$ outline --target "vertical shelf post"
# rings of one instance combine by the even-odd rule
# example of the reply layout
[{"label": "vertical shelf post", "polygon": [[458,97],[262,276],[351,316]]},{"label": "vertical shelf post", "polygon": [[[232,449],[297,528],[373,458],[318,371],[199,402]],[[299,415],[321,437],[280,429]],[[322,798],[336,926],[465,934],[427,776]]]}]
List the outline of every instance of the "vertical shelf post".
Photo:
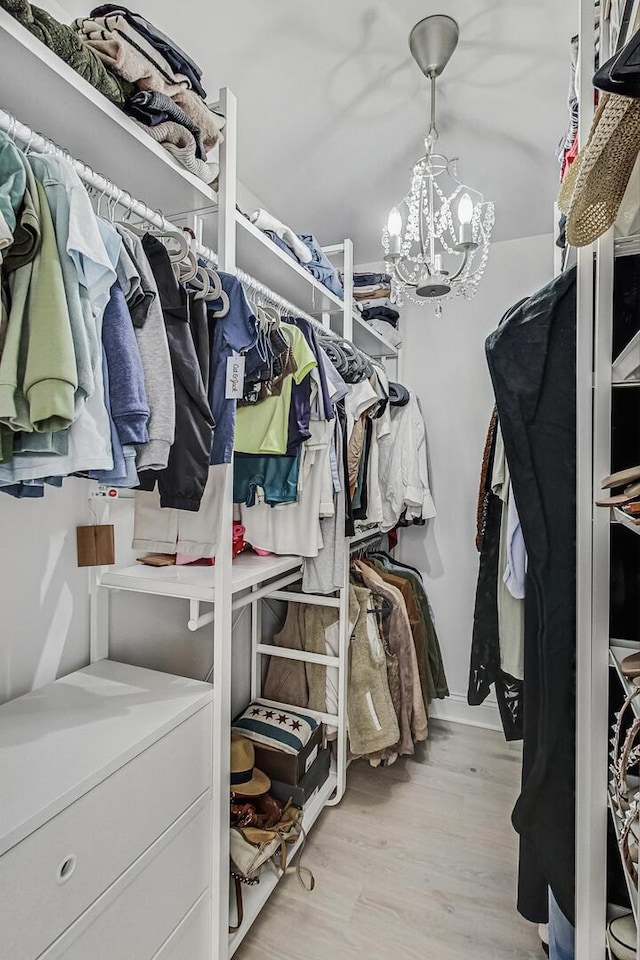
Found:
[{"label": "vertical shelf post", "polygon": [[[109,657],[110,641],[110,591],[101,588],[101,578],[107,567],[88,567],[90,607],[90,662],[93,663]],[[96,499],[93,511],[97,523],[102,524],[106,523],[109,517],[109,508],[107,503]]]},{"label": "vertical shelf post", "polygon": [[[593,383],[594,361],[594,247],[588,246],[578,250],[577,297],[576,411],[577,421],[576,558],[576,689],[577,707],[576,730],[576,824],[576,960],[600,960],[605,952],[606,906],[606,824],[603,819],[606,815],[606,794],[593,785],[600,785],[607,773],[606,754],[602,759],[601,740],[607,737],[607,709],[598,693],[594,698],[594,685],[603,683],[598,674],[601,658],[594,616],[599,609],[597,627],[601,629],[602,605],[594,607],[593,592],[596,576],[602,576],[601,562],[594,563],[594,396]],[[594,70],[595,46],[595,17],[593,0],[579,0],[580,45],[579,58],[580,89],[579,94],[580,109],[579,146],[585,145],[593,117],[593,91],[591,80]]]},{"label": "vertical shelf post", "polygon": [[[258,647],[262,641],[262,605],[260,599],[251,601],[251,700],[253,701],[259,698],[262,692],[262,668],[261,657],[258,651]],[[254,585],[251,589],[252,595],[258,592],[258,585]]]},{"label": "vertical shelf post", "polygon": [[329,805],[334,805],[340,802],[346,790],[347,756],[348,746],[347,715],[347,705],[349,670],[349,584],[350,562],[349,544],[348,543],[345,552],[343,575],[342,581],[343,585],[339,592],[339,636],[338,701],[337,742],[337,786],[336,795],[329,801]]},{"label": "vertical shelf post", "polygon": [[344,243],[343,282],[344,286],[344,304],[343,327],[342,335],[346,340],[353,341],[353,280],[354,256],[353,241],[345,238]]},{"label": "vertical shelf post", "polygon": [[[232,514],[232,462],[225,472],[224,491],[220,520],[220,530],[215,569],[215,601],[212,645],[214,669],[213,677],[212,746],[212,872],[211,880],[212,902],[211,960],[226,960],[229,955],[229,812],[232,660]],[[222,88],[220,102],[226,121],[225,138],[220,150],[219,209],[218,224],[218,261],[221,271],[234,274],[236,268],[236,193],[237,105],[235,97],[229,89]]]}]

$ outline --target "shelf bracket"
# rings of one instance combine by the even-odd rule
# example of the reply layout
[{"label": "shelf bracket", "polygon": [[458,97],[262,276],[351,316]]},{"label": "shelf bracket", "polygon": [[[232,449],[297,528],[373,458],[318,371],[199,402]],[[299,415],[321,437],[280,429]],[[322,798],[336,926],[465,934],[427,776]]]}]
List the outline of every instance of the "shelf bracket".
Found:
[{"label": "shelf bracket", "polygon": [[214,614],[213,610],[203,614],[200,613],[200,609],[201,601],[197,599],[189,599],[189,619],[187,625],[189,630],[194,632],[209,624],[213,623],[214,618]]}]

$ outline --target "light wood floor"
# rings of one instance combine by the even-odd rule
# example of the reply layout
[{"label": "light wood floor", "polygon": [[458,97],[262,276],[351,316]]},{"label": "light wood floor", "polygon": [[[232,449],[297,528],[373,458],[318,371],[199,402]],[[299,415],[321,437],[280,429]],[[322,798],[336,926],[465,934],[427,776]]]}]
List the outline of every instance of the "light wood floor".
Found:
[{"label": "light wood floor", "polygon": [[432,722],[429,741],[410,759],[402,759],[390,768],[374,770],[361,760],[350,767],[347,793],[339,807],[325,809],[309,840],[303,861],[316,875],[316,890],[305,894],[294,875],[284,878],[236,955],[239,960],[494,960],[544,960],[535,929],[515,912],[517,845],[509,816],[518,791],[520,759],[518,746],[506,744],[501,734],[469,727]]}]

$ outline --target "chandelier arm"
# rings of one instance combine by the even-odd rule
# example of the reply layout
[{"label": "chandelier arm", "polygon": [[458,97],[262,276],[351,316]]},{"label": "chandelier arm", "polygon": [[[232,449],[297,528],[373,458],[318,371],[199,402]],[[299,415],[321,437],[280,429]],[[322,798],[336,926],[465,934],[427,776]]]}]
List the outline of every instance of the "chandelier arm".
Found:
[{"label": "chandelier arm", "polygon": [[394,271],[396,275],[400,282],[406,286],[414,288],[417,287],[417,282],[413,281],[408,277],[402,273],[401,267],[402,265],[402,261],[397,261],[394,265]]},{"label": "chandelier arm", "polygon": [[429,266],[429,273],[432,274],[435,268],[435,254],[436,256],[435,244],[436,240],[435,235],[435,221],[434,198],[434,179],[429,170]]},{"label": "chandelier arm", "polygon": [[[425,259],[425,250],[426,250],[424,230],[424,218],[423,214],[425,197],[425,177],[423,173],[420,182],[419,202],[418,211],[418,221],[420,244],[420,250],[423,260]],[[428,264],[426,269],[429,269]],[[427,168],[425,165],[425,171]]]},{"label": "chandelier arm", "polygon": [[448,282],[454,282],[459,278],[466,268],[468,264],[470,256],[470,252],[467,250],[465,250],[463,260],[461,266],[457,269],[455,273],[451,274],[448,278]]}]

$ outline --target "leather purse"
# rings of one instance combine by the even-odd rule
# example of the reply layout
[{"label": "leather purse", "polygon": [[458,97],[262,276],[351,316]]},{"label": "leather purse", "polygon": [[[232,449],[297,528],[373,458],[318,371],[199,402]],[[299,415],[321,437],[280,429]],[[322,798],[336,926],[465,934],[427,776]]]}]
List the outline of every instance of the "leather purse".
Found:
[{"label": "leather purse", "polygon": [[[235,887],[237,911],[237,923],[229,927],[229,932],[235,932],[241,925],[244,917],[242,887],[259,883],[262,868],[268,863],[277,872],[288,873],[288,847],[296,844],[301,837],[300,856],[304,845],[304,833],[301,820],[301,812],[289,803],[282,809],[277,823],[270,827],[240,826],[241,822],[259,821],[264,815],[259,812],[260,803],[232,804],[232,818],[239,818],[230,830],[230,848],[231,874]],[[295,869],[301,883],[309,890],[313,889],[315,882],[312,873],[299,865]],[[279,803],[269,796],[255,800],[269,800],[279,807]]]}]

